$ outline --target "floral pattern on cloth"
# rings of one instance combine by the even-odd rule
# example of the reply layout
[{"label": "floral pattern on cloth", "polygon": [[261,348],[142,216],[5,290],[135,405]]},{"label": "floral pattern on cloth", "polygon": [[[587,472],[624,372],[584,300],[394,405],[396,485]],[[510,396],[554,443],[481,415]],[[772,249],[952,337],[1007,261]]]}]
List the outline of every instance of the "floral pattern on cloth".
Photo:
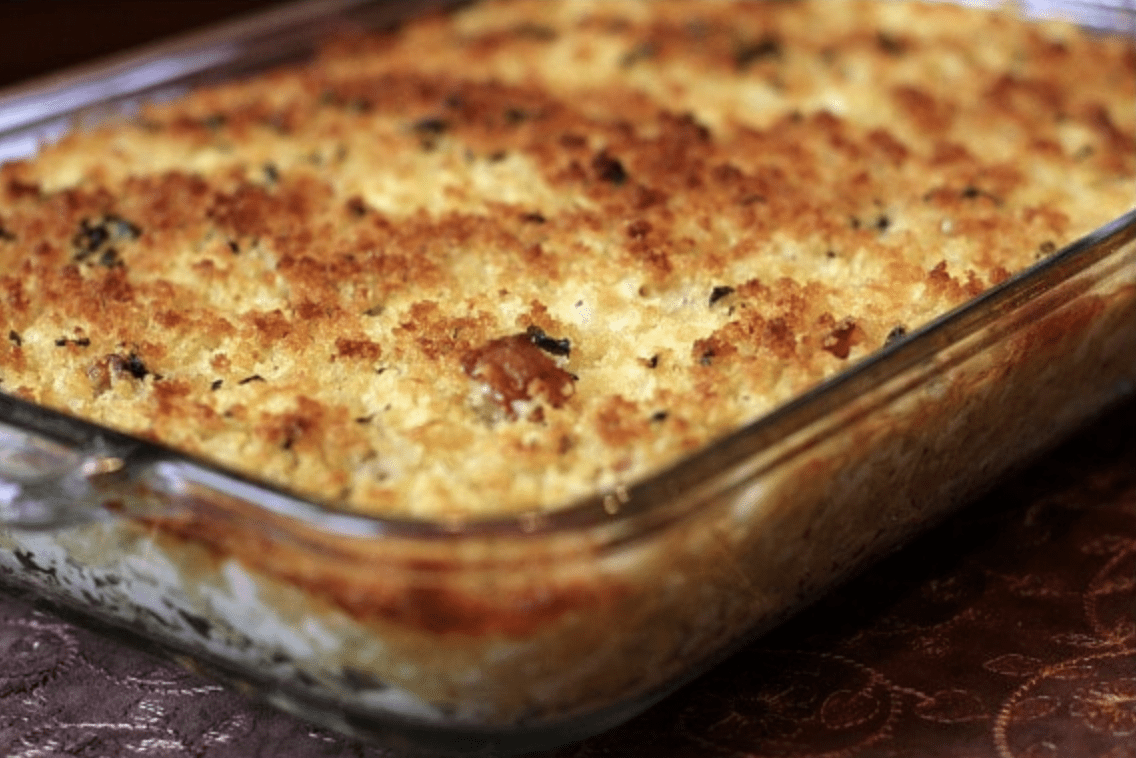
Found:
[{"label": "floral pattern on cloth", "polygon": [[1136,758],[1136,401],[1129,402],[972,506],[622,728],[555,752],[556,758],[650,755],[689,758],[844,758],[886,756],[965,758]]},{"label": "floral pattern on cloth", "polygon": [[370,758],[390,755],[382,750],[366,747],[262,706],[164,660],[127,647],[32,607],[25,601],[0,594],[0,754],[9,758],[52,758],[68,756],[87,758],[114,758],[120,756],[230,758],[354,756]]},{"label": "floral pattern on cloth", "polygon": [[[651,755],[660,758],[844,758],[890,756],[961,758],[1136,758],[1136,401],[1131,401],[1018,477],[632,721],[607,733],[549,753],[544,758],[589,758]],[[0,595],[0,755],[25,758],[138,756],[220,758],[349,756],[395,758],[396,753],[349,740],[258,704],[172,664],[71,624],[16,598]]]}]

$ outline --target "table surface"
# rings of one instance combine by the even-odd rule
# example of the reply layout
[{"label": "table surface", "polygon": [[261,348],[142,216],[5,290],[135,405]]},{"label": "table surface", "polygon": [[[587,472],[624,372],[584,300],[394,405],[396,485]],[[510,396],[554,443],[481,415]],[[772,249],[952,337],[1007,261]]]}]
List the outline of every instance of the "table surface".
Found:
[{"label": "table surface", "polygon": [[[558,758],[593,756],[911,756],[960,758],[1070,756],[1136,758],[1136,399],[1125,405],[937,529],[631,722],[602,736],[550,753]],[[0,595],[0,754],[14,756],[317,756],[390,756],[261,706],[156,657],[67,622],[25,599]],[[0,2],[0,85],[271,1],[266,0],[120,1]]]}]

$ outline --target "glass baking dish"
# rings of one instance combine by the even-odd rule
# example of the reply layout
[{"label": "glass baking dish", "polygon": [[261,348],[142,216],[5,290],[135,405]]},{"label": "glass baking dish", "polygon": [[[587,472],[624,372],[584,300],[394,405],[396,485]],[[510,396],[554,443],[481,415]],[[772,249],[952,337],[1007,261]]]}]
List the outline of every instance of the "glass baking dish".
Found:
[{"label": "glass baking dish", "polygon": [[[130,630],[165,647],[183,662],[310,720],[396,748],[447,753],[519,753],[583,738],[630,718],[849,575],[942,517],[1136,388],[1136,211],[1132,211],[736,432],[644,481],[602,493],[554,512],[461,523],[381,519],[343,513],[165,448],[0,394],[0,578],[98,622]],[[193,84],[231,77],[309,55],[327,32],[350,24],[380,25],[423,7],[424,3],[308,2],[201,34],[0,97],[0,159],[33,153],[37,144],[83,124],[129,115],[140,101],[175,97]],[[1124,29],[1133,16],[1098,4],[1067,4],[1093,26]]]}]

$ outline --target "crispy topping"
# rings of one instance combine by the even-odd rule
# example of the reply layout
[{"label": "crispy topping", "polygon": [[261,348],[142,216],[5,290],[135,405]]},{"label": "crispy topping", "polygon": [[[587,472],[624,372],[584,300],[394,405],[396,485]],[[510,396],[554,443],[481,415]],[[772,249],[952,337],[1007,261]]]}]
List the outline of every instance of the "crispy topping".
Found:
[{"label": "crispy topping", "polygon": [[335,344],[337,357],[351,358],[372,361],[378,360],[382,353],[381,345],[371,340],[365,339],[357,339],[337,338]]},{"label": "crispy topping", "polygon": [[145,108],[137,120],[77,131],[31,160],[0,166],[0,319],[10,347],[0,351],[4,388],[267,478],[299,492],[371,513],[463,518],[551,508],[620,482],[634,482],[762,414],[1131,208],[1136,142],[1134,58],[1124,41],[947,4],[806,0],[787,2],[486,0],[391,31],[333,42],[311,62]]}]

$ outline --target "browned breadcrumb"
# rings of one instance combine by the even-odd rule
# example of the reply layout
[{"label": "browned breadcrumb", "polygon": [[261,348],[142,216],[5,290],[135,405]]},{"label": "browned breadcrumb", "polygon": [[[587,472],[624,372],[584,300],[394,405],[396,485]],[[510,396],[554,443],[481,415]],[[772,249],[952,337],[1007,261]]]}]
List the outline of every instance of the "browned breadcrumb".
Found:
[{"label": "browned breadcrumb", "polygon": [[310,65],[196,93],[175,104],[149,107],[136,122],[73,135],[0,173],[0,389],[160,441],[361,512],[421,517],[473,517],[548,507],[641,477],[770,409],[1127,209],[1136,165],[1136,54],[1119,41],[985,11],[892,2],[579,2],[487,2],[384,34],[341,39]]}]

